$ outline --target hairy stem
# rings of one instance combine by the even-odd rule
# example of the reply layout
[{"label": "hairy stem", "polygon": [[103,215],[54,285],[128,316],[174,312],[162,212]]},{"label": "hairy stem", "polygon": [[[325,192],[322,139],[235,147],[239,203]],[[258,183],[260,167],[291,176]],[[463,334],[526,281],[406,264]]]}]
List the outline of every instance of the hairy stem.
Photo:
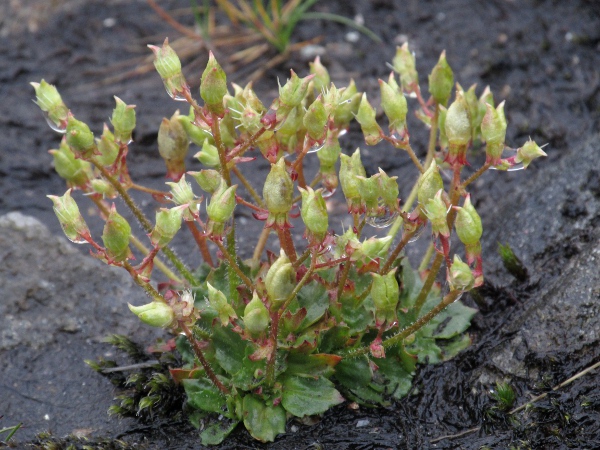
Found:
[{"label": "hairy stem", "polygon": [[[223,244],[223,243],[216,239],[212,241],[217,245],[219,249],[223,254],[229,263],[228,269],[230,268],[237,276],[243,283],[247,286],[250,291],[254,291],[254,286],[252,282],[243,272],[237,263],[236,259]],[[233,290],[237,290],[237,283],[233,286]],[[232,288],[230,283],[230,292]]]},{"label": "hairy stem", "polygon": [[198,229],[193,221],[185,221],[186,224],[198,246],[204,260],[210,267],[214,268],[215,266],[208,248],[207,243],[207,239],[205,235]]},{"label": "hairy stem", "polygon": [[290,228],[275,226],[280,242],[281,247],[284,251],[292,263],[293,263],[297,260],[297,256],[291,233],[289,229]]}]

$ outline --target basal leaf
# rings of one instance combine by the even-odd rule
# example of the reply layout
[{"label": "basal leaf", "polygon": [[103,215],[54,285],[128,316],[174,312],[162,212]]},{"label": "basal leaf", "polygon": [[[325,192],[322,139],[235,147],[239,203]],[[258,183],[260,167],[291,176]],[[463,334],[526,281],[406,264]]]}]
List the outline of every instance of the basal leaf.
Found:
[{"label": "basal leaf", "polygon": [[225,412],[226,408],[226,397],[208,380],[204,378],[198,379],[187,379],[182,381],[185,390],[189,405],[196,409],[204,411],[217,413],[221,414]]},{"label": "basal leaf", "polygon": [[239,421],[236,421],[225,418],[222,418],[222,420],[213,423],[209,425],[200,433],[201,441],[203,445],[217,445],[221,443],[235,428],[238,425]]},{"label": "basal leaf", "polygon": [[274,406],[265,404],[264,400],[253,394],[244,396],[242,409],[243,421],[245,426],[253,437],[258,440],[264,442],[272,442],[278,434],[285,432],[286,418],[286,414],[284,408],[280,405]]},{"label": "basal leaf", "polygon": [[228,329],[223,327],[218,326],[213,329],[213,336],[212,344],[215,350],[215,357],[221,367],[227,372],[232,375],[240,371],[243,367],[243,361],[248,343],[243,341],[239,335]]},{"label": "basal leaf", "polygon": [[373,375],[367,356],[362,356],[357,358],[347,359],[342,360],[335,368],[335,377],[342,386],[349,389],[356,389],[360,387],[366,387],[371,382]]},{"label": "basal leaf", "polygon": [[305,307],[307,312],[306,316],[299,328],[301,330],[306,328],[318,321],[325,313],[329,306],[329,297],[324,286],[316,282],[312,282],[305,285],[298,294],[297,301],[300,308]]},{"label": "basal leaf", "polygon": [[333,374],[335,366],[343,359],[339,355],[325,354],[312,354],[308,355],[300,353],[291,353],[287,360],[288,370],[287,368],[286,374],[302,376],[315,378],[321,376],[329,377]]},{"label": "basal leaf", "polygon": [[298,417],[320,414],[326,411],[331,407],[343,402],[344,398],[341,395],[335,388],[332,382],[322,376],[316,379],[294,376],[287,376],[282,381],[283,391],[282,400],[282,404],[286,411]]}]

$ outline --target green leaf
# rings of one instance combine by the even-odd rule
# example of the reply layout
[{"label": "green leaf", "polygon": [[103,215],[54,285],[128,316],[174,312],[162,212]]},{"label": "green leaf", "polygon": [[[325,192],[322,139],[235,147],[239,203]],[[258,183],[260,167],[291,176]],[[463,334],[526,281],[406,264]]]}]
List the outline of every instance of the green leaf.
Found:
[{"label": "green leaf", "polygon": [[298,417],[320,414],[326,411],[331,407],[343,402],[344,398],[341,395],[335,388],[332,382],[323,377],[320,377],[316,379],[293,376],[289,376],[282,380],[283,389],[282,404],[286,411]]},{"label": "green leaf", "polygon": [[187,379],[182,382],[186,393],[188,404],[194,408],[199,410],[221,414],[225,413],[226,407],[226,397],[208,380],[204,378],[199,379]]},{"label": "green leaf", "polygon": [[349,303],[343,301],[341,313],[344,322],[349,328],[350,335],[351,334],[362,332],[374,321],[373,314],[365,308],[363,303],[357,307]]},{"label": "green leaf", "polygon": [[329,306],[329,296],[324,286],[316,282],[312,282],[305,285],[300,291],[297,297],[299,308],[306,308],[307,313],[299,329],[301,330],[306,328],[318,321],[326,312]]},{"label": "green leaf", "polygon": [[345,347],[350,335],[349,327],[342,325],[339,326],[335,326],[324,332],[322,335],[319,346],[319,351],[325,353],[331,353]]},{"label": "green leaf", "polygon": [[[261,382],[266,372],[266,359],[254,361],[248,358],[253,352],[252,346],[248,346],[246,349],[246,355],[242,360],[242,368],[232,376],[231,381],[234,386],[245,391],[251,390],[257,387]],[[258,378],[255,378],[255,375],[262,375]]]},{"label": "green leaf", "polygon": [[375,375],[386,379],[385,390],[386,394],[392,396],[397,399],[400,399],[408,393],[412,385],[413,372],[415,362],[412,358],[407,360],[401,355],[397,349],[390,349],[386,351],[386,358],[376,359],[372,360],[379,368]]},{"label": "green leaf", "polygon": [[313,354],[307,355],[300,353],[292,353],[288,356],[287,363],[288,367],[286,374],[310,377],[314,378],[320,376],[330,377],[334,373],[334,368],[342,359],[339,355],[323,354]]},{"label": "green leaf", "polygon": [[437,339],[450,339],[457,336],[465,331],[470,326],[470,322],[473,317],[478,311],[465,305],[458,301],[448,306],[446,309],[432,320],[431,324],[436,326],[436,328],[432,335]]},{"label": "green leaf", "polygon": [[411,353],[417,355],[419,363],[424,363],[435,364],[443,361],[442,351],[436,343],[435,339],[427,336],[422,333],[418,332],[415,335],[415,341],[409,345],[407,345],[407,350]]},{"label": "green leaf", "polygon": [[221,443],[235,428],[238,425],[239,421],[235,421],[224,418],[217,422],[213,423],[208,426],[200,433],[201,441],[202,445],[217,445]]},{"label": "green leaf", "polygon": [[195,355],[191,345],[185,336],[181,335],[176,338],[176,347],[177,351],[181,354],[184,363],[189,364],[194,364],[195,360]]},{"label": "green leaf", "polygon": [[462,351],[469,347],[471,344],[471,337],[467,334],[459,336],[454,339],[450,340],[447,344],[442,347],[443,355],[443,360],[448,360],[452,358]]},{"label": "green leaf", "polygon": [[248,343],[243,341],[241,337],[229,329],[218,326],[213,329],[213,338],[212,343],[215,350],[215,357],[221,367],[231,375],[235,374],[243,368],[243,360],[246,355],[246,347]]},{"label": "green leaf", "polygon": [[356,389],[360,387],[365,387],[372,381],[373,373],[369,361],[366,355],[356,358],[342,360],[335,368],[335,377],[341,385],[349,389]]},{"label": "green leaf", "polygon": [[264,401],[259,397],[252,394],[244,396],[242,410],[244,424],[252,436],[256,439],[262,442],[272,442],[278,434],[285,432],[286,418],[286,414],[284,408],[280,405],[274,406],[266,405]]}]

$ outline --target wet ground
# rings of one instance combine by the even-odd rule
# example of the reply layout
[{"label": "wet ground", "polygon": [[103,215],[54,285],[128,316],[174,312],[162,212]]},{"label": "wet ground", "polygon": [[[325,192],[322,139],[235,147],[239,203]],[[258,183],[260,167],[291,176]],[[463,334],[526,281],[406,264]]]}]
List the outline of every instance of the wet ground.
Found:
[{"label": "wet ground", "polygon": [[[480,311],[471,329],[474,345],[451,362],[419,369],[413,394],[389,410],[350,410],[345,404],[331,410],[314,426],[288,424],[288,433],[269,446],[258,445],[241,429],[221,448],[338,449],[437,448],[597,448],[599,431],[598,371],[554,392],[513,421],[496,408],[488,393],[498,379],[510,382],[517,392],[516,406],[553,387],[600,360],[599,339],[600,178],[597,160],[600,154],[600,8],[595,1],[419,1],[365,0],[352,2],[322,0],[315,9],[363,19],[384,41],[377,45],[363,36],[350,43],[347,28],[331,22],[302,22],[297,29],[297,40],[321,36],[322,57],[335,82],[346,83],[351,76],[377,105],[377,78],[385,77],[396,46],[408,39],[416,53],[422,84],[444,48],[457,79],[465,87],[490,85],[498,100],[507,100],[508,142],[518,147],[530,136],[546,146],[548,157],[524,172],[489,174],[473,186],[473,197],[484,222],[484,250],[488,283],[477,298]],[[98,292],[97,271],[104,270],[55,240],[61,233],[45,195],[64,192],[64,184],[53,171],[46,150],[57,146],[58,138],[44,125],[28,83],[43,78],[57,85],[70,108],[96,131],[108,119],[113,106],[112,94],[138,106],[138,124],[130,157],[133,179],[158,188],[164,181],[164,168],[156,150],[156,131],[162,117],[171,115],[178,105],[170,101],[154,71],[109,82],[108,77],[128,72],[148,52],[144,45],[179,36],[140,0],[46,2],[33,0],[0,4],[0,119],[0,214],[16,211],[36,218],[50,229],[50,235],[30,223],[23,229],[4,219],[0,276],[2,346],[0,350],[0,428],[24,420],[26,427],[17,434],[22,446],[48,427],[57,437],[76,431],[155,448],[199,448],[196,432],[184,423],[155,422],[149,426],[133,420],[108,419],[105,413],[114,394],[111,384],[80,362],[113,351],[99,342],[104,335],[132,327],[120,306],[137,294],[102,271],[101,283],[108,291]],[[352,129],[343,145],[346,152],[361,144],[369,174],[380,167],[394,175],[413,177],[408,159],[382,148],[365,148],[357,130]],[[503,267],[496,253],[497,242],[509,243],[528,268],[530,278],[516,282]],[[297,54],[254,85],[270,101],[277,78],[285,79],[289,67],[306,74],[306,58]],[[196,87],[207,54],[200,49],[186,60],[188,78]],[[415,122],[411,126],[413,145],[423,153],[426,140]],[[102,308],[103,320],[90,320],[89,312],[78,305],[82,298],[89,309]],[[248,236],[257,235],[260,225],[242,215]],[[189,1],[160,2],[169,11],[188,7]],[[431,441],[476,427],[482,428],[461,438]],[[242,85],[253,67],[229,77]],[[249,238],[240,250],[249,253],[253,244]],[[227,59],[227,49],[217,50],[219,60]],[[258,180],[269,167],[259,163]],[[190,14],[177,17],[191,25]],[[67,269],[74,262],[80,273]],[[135,332],[141,342],[149,336]],[[185,258],[185,246],[176,244]],[[410,182],[400,192],[407,195]]]}]

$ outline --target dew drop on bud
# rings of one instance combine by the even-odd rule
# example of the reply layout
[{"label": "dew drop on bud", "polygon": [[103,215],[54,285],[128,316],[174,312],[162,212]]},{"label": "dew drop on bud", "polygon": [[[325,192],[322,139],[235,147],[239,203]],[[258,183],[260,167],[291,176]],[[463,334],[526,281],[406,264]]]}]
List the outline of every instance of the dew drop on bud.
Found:
[{"label": "dew drop on bud", "polygon": [[412,238],[408,240],[408,243],[411,243],[417,241],[423,235],[425,228],[424,226],[421,226],[417,231],[412,237]]},{"label": "dew drop on bud", "polygon": [[314,145],[307,151],[307,154],[314,153],[315,153],[321,150],[324,146],[324,144],[320,144],[318,143]]},{"label": "dew drop on bud", "polygon": [[347,129],[344,129],[340,130],[338,134],[338,138],[347,134],[348,132],[348,130]]},{"label": "dew drop on bud", "polygon": [[392,224],[398,216],[397,212],[390,213],[387,209],[384,214],[376,216],[370,216],[366,218],[366,223],[375,228],[383,229],[388,227],[392,225]]},{"label": "dew drop on bud", "polygon": [[62,124],[58,125],[49,117],[48,112],[44,111],[42,111],[42,112],[47,123],[52,130],[59,133],[64,134],[66,133],[67,124],[66,121]]},{"label": "dew drop on bud", "polygon": [[329,190],[325,188],[324,189],[322,192],[322,198],[325,199],[326,199],[334,195],[336,191],[336,189]]},{"label": "dew drop on bud", "polygon": [[171,89],[166,82],[164,82],[164,86],[168,95],[174,100],[177,101],[187,101],[187,100],[183,95],[182,93],[178,91],[174,93],[173,93]]}]

